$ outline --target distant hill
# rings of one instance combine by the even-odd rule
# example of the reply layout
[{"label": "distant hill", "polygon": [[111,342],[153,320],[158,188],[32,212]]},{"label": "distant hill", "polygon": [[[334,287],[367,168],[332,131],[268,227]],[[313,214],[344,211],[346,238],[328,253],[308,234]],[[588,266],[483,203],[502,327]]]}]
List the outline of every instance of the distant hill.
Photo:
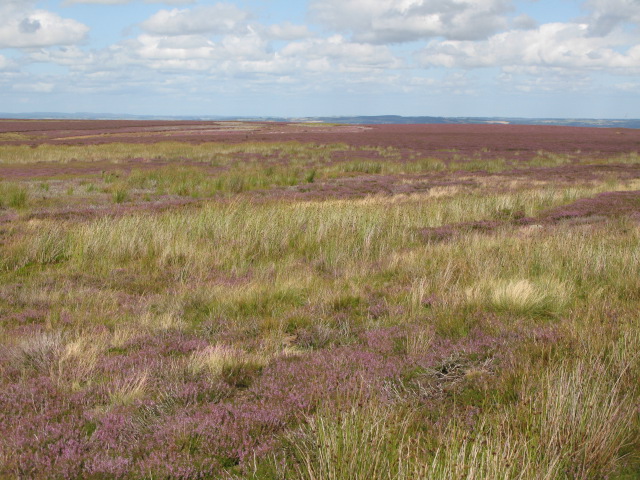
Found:
[{"label": "distant hill", "polygon": [[528,125],[546,125],[592,127],[640,128],[640,119],[582,119],[560,118],[521,118],[499,117],[447,117],[382,115],[378,116],[345,116],[323,117],[256,117],[193,115],[179,116],[142,115],[86,113],[32,112],[30,113],[0,113],[0,118],[9,119],[50,119],[113,120],[117,119],[130,120],[186,120],[209,121],[254,121],[313,122],[359,124],[505,124]]}]

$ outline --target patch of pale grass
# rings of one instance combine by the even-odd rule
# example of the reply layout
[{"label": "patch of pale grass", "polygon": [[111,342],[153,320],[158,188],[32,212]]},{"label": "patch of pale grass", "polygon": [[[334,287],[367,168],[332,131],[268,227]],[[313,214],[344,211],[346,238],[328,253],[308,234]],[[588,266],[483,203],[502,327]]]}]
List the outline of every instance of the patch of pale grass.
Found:
[{"label": "patch of pale grass", "polygon": [[66,342],[59,355],[57,361],[56,369],[54,375],[59,385],[68,385],[71,390],[78,390],[85,384],[91,382],[93,373],[102,354],[107,348],[108,345],[106,336],[84,334]]},{"label": "patch of pale grass", "polygon": [[48,372],[52,370],[59,356],[64,350],[65,339],[61,331],[40,331],[20,339],[13,345],[8,348],[9,357],[12,362],[21,369],[32,369],[41,372]]},{"label": "patch of pale grass", "polygon": [[179,311],[171,310],[160,313],[155,313],[148,311],[143,314],[139,317],[138,324],[142,327],[150,331],[154,332],[172,330],[183,330],[188,325],[181,317]]},{"label": "patch of pale grass", "polygon": [[133,326],[125,325],[118,325],[114,330],[109,341],[109,347],[118,349],[123,348],[130,342],[140,334],[140,329]]},{"label": "patch of pale grass", "polygon": [[570,299],[569,289],[564,284],[551,279],[544,279],[533,281],[526,279],[512,279],[510,280],[489,280],[466,290],[466,296],[469,304],[481,308],[486,308],[494,311],[505,312],[522,315],[541,316],[552,316],[560,314]]},{"label": "patch of pale grass", "polygon": [[423,309],[425,299],[428,294],[429,284],[429,280],[423,277],[415,280],[412,284],[410,294],[410,311],[413,316],[415,316],[421,313]]},{"label": "patch of pale grass", "polygon": [[143,372],[138,372],[129,377],[117,380],[112,386],[109,391],[109,401],[111,406],[127,406],[142,398],[146,394],[148,379],[149,376],[147,371],[141,371]]},{"label": "patch of pale grass", "polygon": [[406,336],[406,353],[409,355],[424,355],[430,348],[433,342],[435,335],[434,331],[430,329],[422,329],[420,330],[413,330]]},{"label": "patch of pale grass", "polygon": [[229,346],[218,344],[192,353],[187,362],[187,370],[194,375],[205,372],[215,377],[228,379],[233,381],[238,377],[242,377],[265,366],[269,360],[268,356],[260,353],[249,353],[239,349]]},{"label": "patch of pale grass", "polygon": [[276,330],[268,333],[262,340],[260,350],[260,355],[267,364],[269,360],[281,356],[287,357],[300,355],[304,352],[294,344],[296,337]]},{"label": "patch of pale grass", "polygon": [[208,372],[215,376],[221,375],[224,369],[230,366],[241,362],[239,351],[227,346],[217,345],[215,346],[206,348],[192,353],[188,362],[188,370],[193,374],[198,374],[204,371]]}]

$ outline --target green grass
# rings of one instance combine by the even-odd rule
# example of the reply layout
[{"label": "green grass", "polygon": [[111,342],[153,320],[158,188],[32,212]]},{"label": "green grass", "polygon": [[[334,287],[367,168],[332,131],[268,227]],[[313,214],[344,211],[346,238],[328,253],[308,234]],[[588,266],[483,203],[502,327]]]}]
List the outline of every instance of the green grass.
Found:
[{"label": "green grass", "polygon": [[27,188],[15,183],[10,183],[0,182],[0,208],[6,207],[15,208],[23,208],[27,206],[29,199],[29,194]]}]

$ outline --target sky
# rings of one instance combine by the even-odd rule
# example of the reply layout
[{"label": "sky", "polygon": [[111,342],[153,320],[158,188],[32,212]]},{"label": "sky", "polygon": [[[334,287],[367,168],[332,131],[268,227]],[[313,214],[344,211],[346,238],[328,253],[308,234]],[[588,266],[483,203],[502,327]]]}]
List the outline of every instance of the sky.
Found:
[{"label": "sky", "polygon": [[640,118],[640,0],[228,0],[224,2],[201,0],[0,0],[0,112],[83,112],[174,116],[189,115],[273,116],[297,117],[353,115],[476,116],[567,118]]}]

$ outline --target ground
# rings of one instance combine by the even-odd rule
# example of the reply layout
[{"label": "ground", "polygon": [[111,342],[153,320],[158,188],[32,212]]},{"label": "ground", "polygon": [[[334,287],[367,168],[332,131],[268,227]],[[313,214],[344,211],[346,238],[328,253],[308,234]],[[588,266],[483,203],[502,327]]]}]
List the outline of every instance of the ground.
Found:
[{"label": "ground", "polygon": [[640,198],[640,130],[504,125],[347,125],[252,122],[2,121],[0,128],[0,478],[306,478],[311,479],[444,478],[636,478],[640,475],[639,424]]}]

